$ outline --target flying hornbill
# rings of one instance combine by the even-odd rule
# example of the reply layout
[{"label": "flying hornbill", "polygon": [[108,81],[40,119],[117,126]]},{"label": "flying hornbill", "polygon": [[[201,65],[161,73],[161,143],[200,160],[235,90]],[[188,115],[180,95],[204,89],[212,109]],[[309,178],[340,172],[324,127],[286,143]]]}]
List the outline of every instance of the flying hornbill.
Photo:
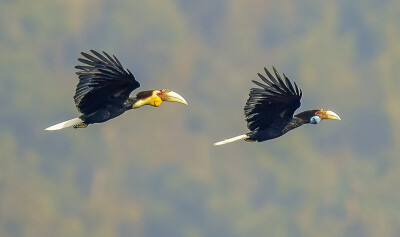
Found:
[{"label": "flying hornbill", "polygon": [[245,141],[254,142],[254,141],[261,142],[279,137],[296,128],[304,124],[317,124],[323,119],[327,119],[342,120],[335,112],[324,109],[320,109],[308,110],[300,113],[293,116],[295,110],[300,107],[300,100],[302,96],[302,92],[294,81],[294,87],[284,73],[283,80],[277,71],[273,66],[276,78],[264,67],[265,71],[269,79],[260,74],[257,75],[265,82],[265,84],[252,80],[255,84],[262,88],[253,88],[250,90],[249,97],[244,108],[247,125],[250,131],[246,134],[221,141],[213,145],[220,145],[244,139]]},{"label": "flying hornbill", "polygon": [[139,83],[128,69],[125,71],[121,63],[115,56],[111,57],[103,51],[104,56],[96,51],[91,50],[92,55],[83,52],[81,53],[84,58],[78,58],[79,61],[86,65],[81,65],[75,66],[79,80],[74,97],[75,103],[78,111],[83,114],[79,117],[54,125],[44,130],[57,130],[72,126],[75,128],[84,128],[91,124],[104,122],[114,118],[131,109],[135,109],[145,105],[150,105],[156,107],[160,106],[163,101],[170,101],[179,102],[187,105],[186,101],[183,97],[176,93],[167,89],[141,91],[134,97],[129,97],[130,93],[141,85]]}]

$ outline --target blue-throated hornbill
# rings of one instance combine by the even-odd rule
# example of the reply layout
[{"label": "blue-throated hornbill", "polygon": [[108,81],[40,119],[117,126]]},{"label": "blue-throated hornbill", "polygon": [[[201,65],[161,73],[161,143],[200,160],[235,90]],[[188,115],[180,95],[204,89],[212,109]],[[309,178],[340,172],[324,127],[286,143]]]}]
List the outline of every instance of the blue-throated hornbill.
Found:
[{"label": "blue-throated hornbill", "polygon": [[324,119],[342,120],[335,112],[324,109],[320,109],[308,110],[295,115],[293,114],[300,106],[300,101],[302,96],[302,92],[294,81],[294,86],[283,73],[283,80],[277,70],[273,67],[276,78],[264,67],[268,79],[259,73],[258,75],[265,84],[252,80],[259,88],[253,88],[250,90],[249,97],[244,108],[247,125],[250,131],[246,134],[238,136],[215,143],[214,145],[221,145],[240,140],[244,140],[252,142],[256,141],[261,142],[279,137],[296,128],[304,124],[317,124]]},{"label": "blue-throated hornbill", "polygon": [[52,126],[44,130],[57,130],[72,126],[75,128],[84,128],[93,123],[102,123],[118,116],[128,110],[138,108],[145,105],[150,105],[156,107],[160,106],[163,101],[170,101],[179,102],[187,105],[186,101],[183,97],[176,93],[167,89],[151,90],[139,92],[135,97],[129,97],[132,91],[141,86],[129,70],[125,70],[120,62],[115,56],[111,57],[107,53],[103,51],[103,55],[91,49],[92,55],[83,52],[81,53],[84,58],[77,58],[83,65],[75,66],[79,80],[74,97],[75,104],[78,110],[82,115],[78,117]]}]

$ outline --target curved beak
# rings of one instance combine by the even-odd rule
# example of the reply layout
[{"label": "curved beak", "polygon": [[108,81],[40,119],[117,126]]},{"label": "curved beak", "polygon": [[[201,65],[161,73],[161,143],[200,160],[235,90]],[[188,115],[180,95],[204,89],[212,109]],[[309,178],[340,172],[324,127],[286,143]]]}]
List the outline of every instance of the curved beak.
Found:
[{"label": "curved beak", "polygon": [[164,101],[178,102],[184,104],[188,105],[188,104],[184,98],[182,96],[175,92],[171,91],[166,91],[162,94],[161,99]]},{"label": "curved beak", "polygon": [[319,115],[320,118],[322,119],[326,119],[341,120],[341,119],[335,112],[328,110],[323,110]]}]

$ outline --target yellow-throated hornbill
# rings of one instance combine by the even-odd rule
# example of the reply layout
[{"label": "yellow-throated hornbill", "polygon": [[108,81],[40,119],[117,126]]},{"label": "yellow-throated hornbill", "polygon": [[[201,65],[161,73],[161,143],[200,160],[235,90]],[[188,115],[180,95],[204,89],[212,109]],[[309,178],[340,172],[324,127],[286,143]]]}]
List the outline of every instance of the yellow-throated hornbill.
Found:
[{"label": "yellow-throated hornbill", "polygon": [[341,120],[339,116],[332,111],[323,109],[308,110],[300,113],[293,116],[295,110],[300,107],[300,100],[302,96],[302,91],[298,88],[296,83],[292,84],[287,77],[283,73],[283,80],[275,68],[273,68],[276,78],[265,68],[264,68],[269,80],[259,73],[258,75],[265,84],[252,80],[255,84],[262,88],[253,88],[250,90],[249,97],[244,108],[247,124],[250,131],[246,134],[221,141],[213,145],[221,145],[239,140],[254,141],[261,142],[279,137],[292,130],[304,124],[317,124],[323,119],[330,119]]},{"label": "yellow-throated hornbill", "polygon": [[111,57],[103,51],[104,56],[96,51],[91,50],[92,55],[83,52],[81,53],[84,58],[78,58],[79,61],[86,65],[79,65],[74,67],[79,70],[75,73],[79,76],[79,82],[76,88],[74,99],[77,108],[82,114],[80,117],[60,123],[45,129],[46,130],[57,130],[72,126],[75,128],[84,128],[93,123],[101,123],[116,117],[128,110],[138,108],[144,105],[149,105],[157,107],[164,101],[170,101],[179,102],[187,105],[186,100],[178,94],[172,91],[165,89],[144,91],[140,92],[134,97],[129,97],[130,93],[141,85],[139,83],[128,69],[125,71],[121,63],[115,56]]}]

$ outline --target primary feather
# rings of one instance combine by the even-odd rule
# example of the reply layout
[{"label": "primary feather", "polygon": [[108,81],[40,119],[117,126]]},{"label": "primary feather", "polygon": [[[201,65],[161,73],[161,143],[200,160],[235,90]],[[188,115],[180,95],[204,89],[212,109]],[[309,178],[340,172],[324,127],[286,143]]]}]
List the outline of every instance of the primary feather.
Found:
[{"label": "primary feather", "polygon": [[131,92],[140,86],[139,82],[136,81],[132,73],[128,70],[125,71],[118,59],[114,56],[112,57],[103,51],[104,56],[96,51],[92,50],[93,55],[88,54],[83,52],[81,53],[84,58],[80,58],[77,60],[86,65],[79,65],[74,68],[80,70],[75,73],[79,76],[79,80],[74,97],[75,103],[79,111],[83,114],[90,114],[108,105],[117,103],[122,104],[127,100]]},{"label": "primary feather", "polygon": [[300,100],[302,96],[302,92],[298,89],[297,85],[293,86],[284,74],[284,81],[274,67],[273,68],[276,78],[265,68],[264,68],[268,78],[267,78],[260,74],[258,74],[261,79],[265,84],[257,81],[252,81],[258,86],[262,88],[252,88],[250,91],[249,97],[244,108],[248,128],[252,131],[259,131],[277,127],[284,127],[291,120],[296,109],[300,107]]}]

